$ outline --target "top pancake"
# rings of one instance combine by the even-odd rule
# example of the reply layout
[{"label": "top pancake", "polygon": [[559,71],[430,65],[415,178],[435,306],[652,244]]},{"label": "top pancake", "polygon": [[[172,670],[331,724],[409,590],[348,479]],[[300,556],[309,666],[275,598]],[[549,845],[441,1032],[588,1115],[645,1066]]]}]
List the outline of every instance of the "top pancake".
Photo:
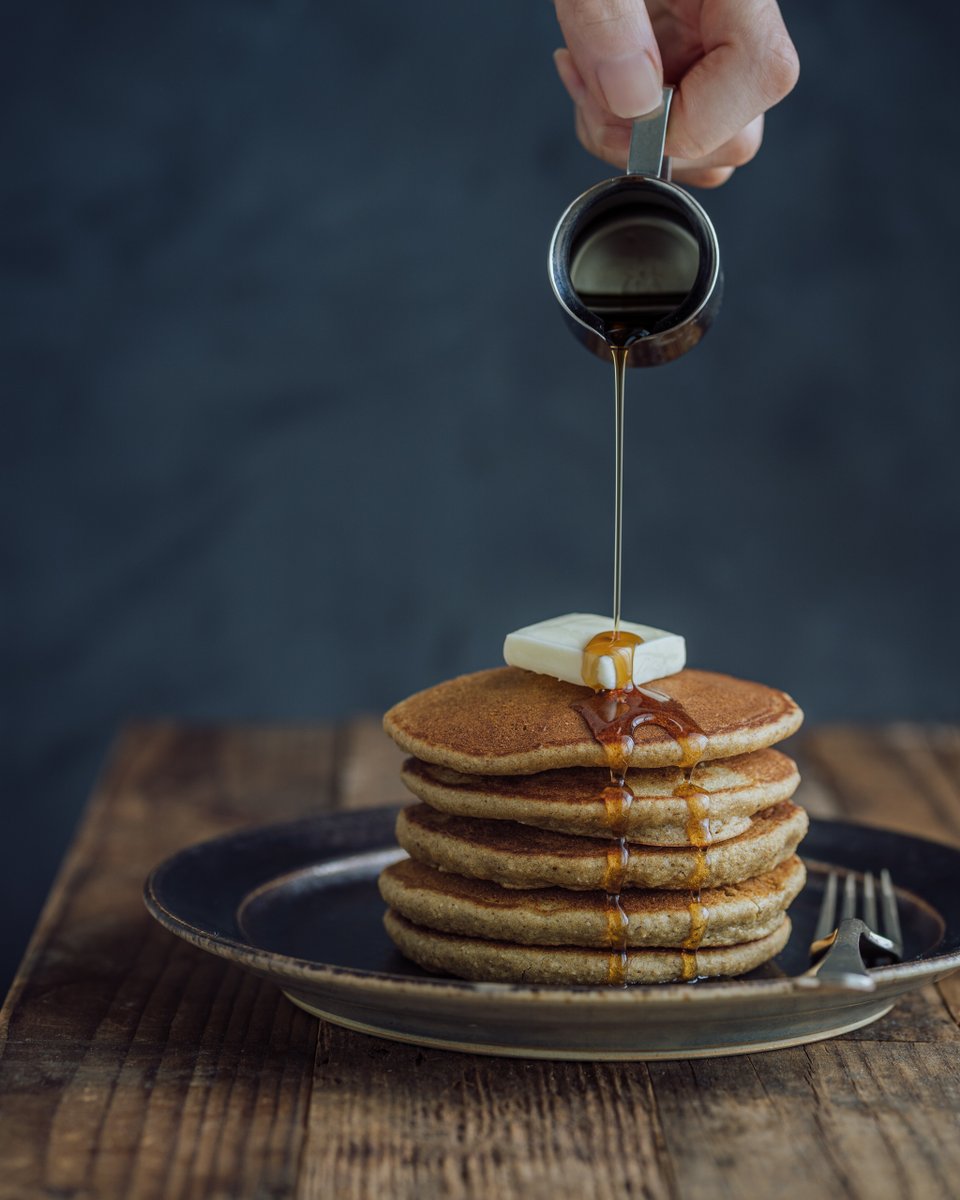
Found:
[{"label": "top pancake", "polygon": [[[395,705],[384,717],[384,728],[397,744],[419,759],[465,773],[495,775],[527,774],[559,768],[606,766],[604,751],[572,704],[592,696],[591,689],[512,667],[502,667],[456,678],[420,692]],[[786,693],[759,684],[705,671],[688,669],[646,685],[678,701],[707,737],[703,761],[730,757],[768,747],[794,733],[802,721],[802,711]],[[683,752],[675,740],[657,726],[643,725],[636,729],[630,767],[655,768],[680,764]]]}]

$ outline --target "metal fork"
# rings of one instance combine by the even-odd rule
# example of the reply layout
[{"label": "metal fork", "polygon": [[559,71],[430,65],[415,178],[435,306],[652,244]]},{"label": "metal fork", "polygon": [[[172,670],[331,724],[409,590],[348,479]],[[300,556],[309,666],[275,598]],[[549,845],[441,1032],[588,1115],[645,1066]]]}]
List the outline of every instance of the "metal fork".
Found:
[{"label": "metal fork", "polygon": [[878,915],[877,888],[873,873],[863,874],[862,919],[857,918],[857,876],[851,872],[844,879],[839,923],[837,917],[839,878],[837,870],[829,873],[810,951],[811,959],[818,960],[801,978],[819,986],[826,985],[857,991],[873,991],[877,985],[864,964],[863,947],[873,961],[880,953],[900,961],[903,953],[902,935],[894,890],[889,870],[883,869],[880,874]]}]

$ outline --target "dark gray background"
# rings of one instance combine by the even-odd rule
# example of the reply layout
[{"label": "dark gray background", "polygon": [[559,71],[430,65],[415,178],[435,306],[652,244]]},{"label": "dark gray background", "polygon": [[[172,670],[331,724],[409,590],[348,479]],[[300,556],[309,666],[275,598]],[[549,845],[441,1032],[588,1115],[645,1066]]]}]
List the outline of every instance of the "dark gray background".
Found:
[{"label": "dark gray background", "polygon": [[[612,172],[580,151],[549,55],[560,39],[549,3],[456,4],[183,2],[158,5],[26,1],[2,5],[2,223],[4,822],[0,876],[2,975],[12,969],[112,734],[131,717],[329,719],[383,708],[413,689],[498,661],[504,632],[547,615],[609,606],[612,430],[611,373],[566,334],[545,281],[546,243],[559,212],[582,188]],[[843,1],[786,6],[804,68],[799,88],[770,118],[762,155],[719,192],[704,194],[726,257],[727,301],[714,332],[686,361],[629,377],[625,615],[685,633],[692,661],[788,687],[814,720],[957,716],[957,182],[957,8]]]}]

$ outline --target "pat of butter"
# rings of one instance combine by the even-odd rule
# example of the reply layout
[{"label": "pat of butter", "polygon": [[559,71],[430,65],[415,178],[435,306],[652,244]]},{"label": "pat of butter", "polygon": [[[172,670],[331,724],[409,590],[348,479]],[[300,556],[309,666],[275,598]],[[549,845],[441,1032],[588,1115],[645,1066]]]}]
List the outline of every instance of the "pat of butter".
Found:
[{"label": "pat of butter", "polygon": [[[575,613],[557,617],[517,630],[506,637],[503,651],[506,664],[583,685],[583,651],[593,637],[613,627],[612,619],[597,615]],[[679,672],[685,666],[685,642],[682,636],[648,626],[622,621],[619,630],[639,636],[643,640],[633,650],[632,683],[638,685]],[[612,656],[603,655],[595,664],[596,680],[602,688],[616,687],[617,670]]]}]

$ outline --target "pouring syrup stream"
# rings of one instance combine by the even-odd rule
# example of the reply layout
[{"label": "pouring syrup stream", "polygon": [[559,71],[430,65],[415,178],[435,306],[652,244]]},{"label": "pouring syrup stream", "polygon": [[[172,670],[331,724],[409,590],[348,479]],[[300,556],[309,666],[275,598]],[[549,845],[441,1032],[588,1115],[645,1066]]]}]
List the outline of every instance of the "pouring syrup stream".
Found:
[{"label": "pouring syrup stream", "polygon": [[[655,724],[675,740],[680,748],[682,777],[673,794],[686,800],[688,812],[686,827],[688,844],[697,850],[688,882],[690,931],[681,948],[681,977],[689,982],[699,975],[696,953],[706,932],[709,912],[701,902],[701,889],[709,876],[706,848],[711,840],[708,792],[692,783],[692,772],[701,759],[708,738],[679,703],[661,692],[633,685],[633,652],[642,639],[637,635],[620,631],[621,611],[625,373],[629,338],[611,345],[615,388],[615,468],[613,630],[597,634],[583,650],[583,681],[595,689],[593,697],[574,705],[603,749],[610,772],[610,783],[602,792],[607,827],[611,835],[602,882],[606,898],[607,941],[609,948],[608,981],[611,985],[627,986],[629,919],[620,897],[629,880],[630,844],[627,838],[630,812],[637,798],[625,779],[635,744],[633,734],[640,725]],[[606,691],[599,685],[599,662],[604,655],[613,660],[616,687]]]}]

